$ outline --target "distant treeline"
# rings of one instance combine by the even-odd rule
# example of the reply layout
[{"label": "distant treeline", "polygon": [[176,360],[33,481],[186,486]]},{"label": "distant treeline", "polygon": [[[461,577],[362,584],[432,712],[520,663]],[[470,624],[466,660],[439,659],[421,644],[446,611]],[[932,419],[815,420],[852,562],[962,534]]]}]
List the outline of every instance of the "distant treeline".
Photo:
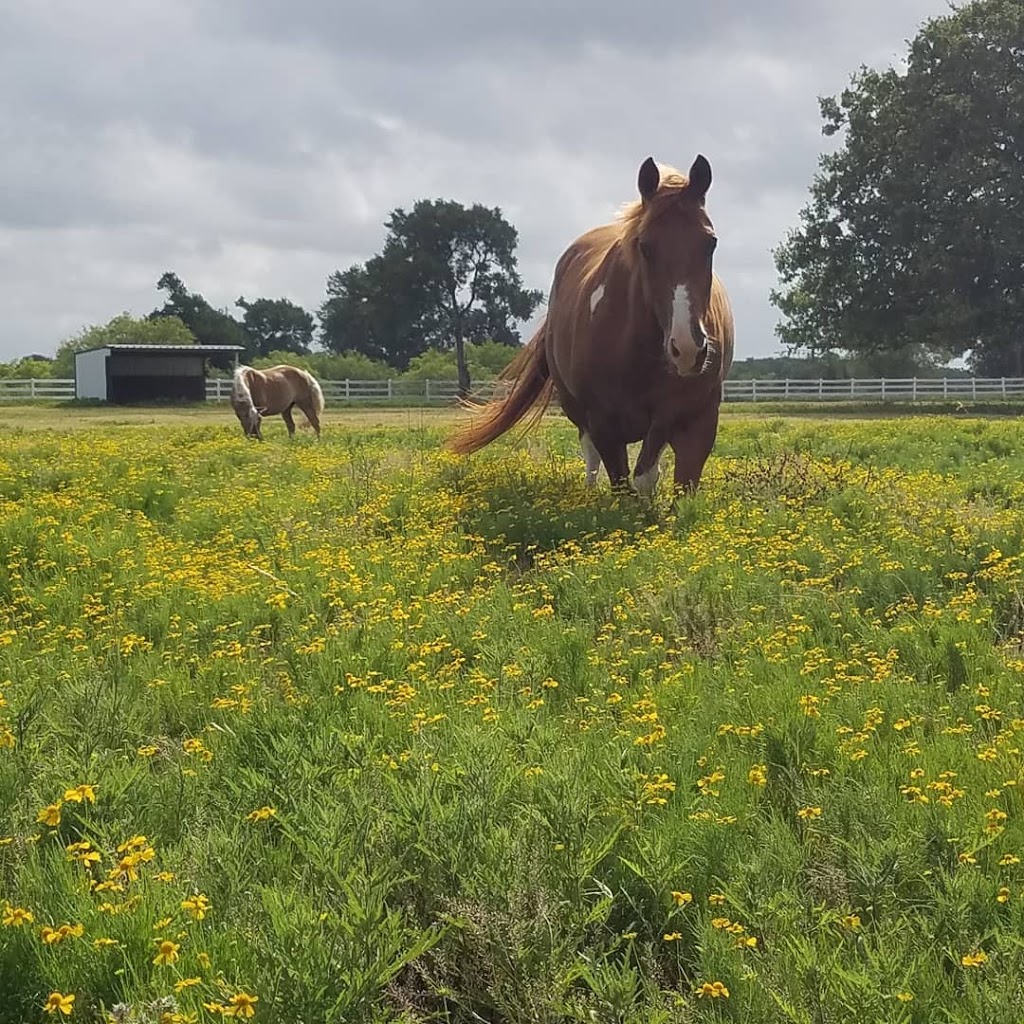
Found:
[{"label": "distant treeline", "polygon": [[[251,359],[251,365],[262,367],[283,363],[301,366],[322,380],[454,380],[458,378],[456,356],[453,351],[428,350],[412,358],[404,370],[357,352],[336,353],[321,351],[302,354],[285,350],[276,350]],[[836,357],[808,358],[772,356],[735,360],[730,371],[730,379],[848,379],[912,377],[927,378],[970,376],[966,369],[912,364],[860,359],[846,360]],[[55,358],[37,354],[0,364],[0,378],[69,378],[74,376],[73,350],[69,348]],[[515,354],[515,347],[492,341],[466,344],[466,357],[473,380],[487,380],[498,376]],[[223,368],[211,367],[210,376],[227,375]],[[177,343],[188,343],[187,337],[175,338]]]}]

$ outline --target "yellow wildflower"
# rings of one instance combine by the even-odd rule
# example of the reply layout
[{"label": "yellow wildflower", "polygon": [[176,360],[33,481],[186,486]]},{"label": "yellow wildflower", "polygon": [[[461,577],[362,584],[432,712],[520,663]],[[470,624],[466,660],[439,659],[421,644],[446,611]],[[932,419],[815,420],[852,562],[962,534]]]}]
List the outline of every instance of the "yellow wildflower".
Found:
[{"label": "yellow wildflower", "polygon": [[208,897],[201,893],[182,901],[181,905],[182,909],[186,910],[197,920],[203,920],[211,908]]},{"label": "yellow wildflower", "polygon": [[276,808],[266,805],[251,812],[245,817],[247,821],[255,823],[265,821],[276,816],[277,812]]},{"label": "yellow wildflower", "polygon": [[151,961],[157,965],[172,965],[178,958],[179,944],[169,940],[157,940],[158,950],[156,957]]},{"label": "yellow wildflower", "polygon": [[47,825],[51,827],[55,827],[59,825],[61,821],[61,801],[47,806],[37,813],[36,821]]},{"label": "yellow wildflower", "polygon": [[258,997],[250,995],[244,992],[240,992],[230,997],[227,1006],[223,1012],[224,1016],[244,1017],[251,1018],[255,1012],[255,1003],[258,1002]]},{"label": "yellow wildflower", "polygon": [[82,784],[74,788],[66,790],[64,794],[64,800],[71,802],[82,802],[95,803],[96,797],[95,792],[96,786],[93,784]]},{"label": "yellow wildflower", "polygon": [[68,1016],[72,1013],[75,999],[75,994],[69,994],[65,995],[55,991],[49,995],[43,1007],[46,1012],[52,1014],[58,1012]]},{"label": "yellow wildflower", "polygon": [[8,903],[5,907],[2,919],[3,925],[9,927],[19,927],[26,924],[32,924],[34,917],[30,910],[19,907],[13,907]]},{"label": "yellow wildflower", "polygon": [[729,989],[721,981],[716,981],[712,983],[706,982],[697,987],[696,992],[698,998],[702,998],[706,997],[713,998],[729,998]]}]

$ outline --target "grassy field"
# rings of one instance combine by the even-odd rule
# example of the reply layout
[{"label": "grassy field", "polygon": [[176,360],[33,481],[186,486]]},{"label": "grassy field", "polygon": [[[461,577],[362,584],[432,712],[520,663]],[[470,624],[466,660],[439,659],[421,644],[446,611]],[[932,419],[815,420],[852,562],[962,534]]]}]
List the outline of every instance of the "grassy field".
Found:
[{"label": "grassy field", "polygon": [[269,422],[264,445],[245,441],[229,413],[0,409],[0,1024],[58,1019],[170,1024],[230,1017],[287,1024],[446,1020],[464,1022],[1020,1022],[1024,1005],[1024,809],[1022,762],[1024,431],[1013,418],[846,419],[727,415],[700,494],[673,506],[585,490],[572,428],[551,418],[536,436],[460,461],[439,449],[453,415],[435,410],[331,411],[322,443]]}]

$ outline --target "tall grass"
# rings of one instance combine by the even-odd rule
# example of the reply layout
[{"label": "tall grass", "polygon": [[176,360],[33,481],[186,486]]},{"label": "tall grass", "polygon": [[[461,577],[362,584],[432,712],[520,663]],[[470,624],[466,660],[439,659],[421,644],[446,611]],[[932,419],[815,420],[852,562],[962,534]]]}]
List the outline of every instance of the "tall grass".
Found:
[{"label": "tall grass", "polygon": [[479,1021],[1019,1021],[1024,998],[1021,756],[1024,607],[1020,594],[1024,436],[1015,422],[920,420],[821,423],[727,419],[699,495],[673,504],[664,492],[653,505],[584,488],[573,432],[556,421],[520,449],[498,445],[465,462],[442,453],[437,429],[333,428],[320,444],[268,430],[267,444],[246,443],[232,424],[44,431],[0,438],[0,1022],[50,1019],[182,1022],[226,1016],[278,1022]]}]

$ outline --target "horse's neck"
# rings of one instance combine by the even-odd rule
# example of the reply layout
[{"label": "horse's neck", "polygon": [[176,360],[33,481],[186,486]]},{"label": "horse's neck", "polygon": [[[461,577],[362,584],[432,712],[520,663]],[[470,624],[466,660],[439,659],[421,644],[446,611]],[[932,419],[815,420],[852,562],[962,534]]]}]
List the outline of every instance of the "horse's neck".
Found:
[{"label": "horse's neck", "polygon": [[649,305],[635,262],[627,252],[628,240],[620,237],[610,249],[604,261],[603,271],[607,279],[615,284],[615,291],[625,305],[624,313],[632,334],[638,339],[649,335],[660,343],[660,328],[654,311]]},{"label": "horse's neck", "polygon": [[246,376],[246,382],[254,405],[258,407],[263,404],[265,390],[263,377],[254,372],[249,372]]}]

